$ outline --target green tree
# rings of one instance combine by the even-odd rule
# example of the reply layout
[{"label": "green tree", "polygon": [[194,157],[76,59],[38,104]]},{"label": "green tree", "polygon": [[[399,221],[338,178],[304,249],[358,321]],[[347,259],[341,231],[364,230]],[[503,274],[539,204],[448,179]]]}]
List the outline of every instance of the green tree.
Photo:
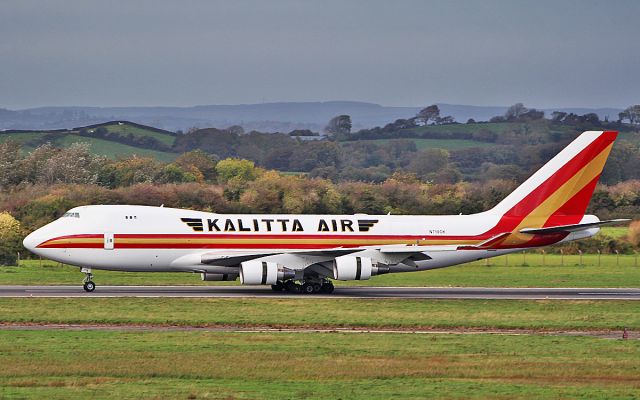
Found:
[{"label": "green tree", "polygon": [[196,176],[192,173],[184,170],[179,166],[175,164],[169,164],[165,165],[154,180],[154,183],[177,183],[196,182],[197,180]]},{"label": "green tree", "polygon": [[511,120],[516,120],[529,111],[523,104],[524,103],[517,103],[509,107],[504,116],[506,120],[510,121]]},{"label": "green tree", "polygon": [[5,265],[15,265],[17,258],[17,254],[22,248],[21,244],[22,232],[20,222],[7,212],[0,212],[0,264]]},{"label": "green tree", "polygon": [[325,128],[325,132],[330,136],[335,137],[341,137],[348,136],[351,132],[352,126],[351,117],[348,115],[340,115],[331,119]]},{"label": "green tree", "polygon": [[175,160],[174,164],[180,167],[184,170],[193,174],[197,181],[215,181],[216,177],[216,161],[214,158],[203,151],[198,149],[182,154]]},{"label": "green tree", "polygon": [[259,174],[258,170],[255,166],[254,162],[248,160],[232,158],[228,158],[219,162],[216,166],[216,170],[220,183],[226,183],[233,179],[242,183],[245,183],[256,179]]},{"label": "green tree", "polygon": [[98,180],[102,185],[109,187],[115,187],[130,186],[139,183],[152,183],[161,172],[164,166],[153,158],[145,157],[138,157],[134,155],[133,157],[112,162],[105,165],[100,172]]},{"label": "green tree", "polygon": [[414,173],[419,177],[423,179],[429,179],[430,175],[446,167],[448,163],[449,155],[447,151],[440,149],[426,149],[416,153],[408,166],[408,170]]},{"label": "green tree", "polygon": [[424,108],[418,112],[415,118],[418,122],[426,125],[430,122],[436,122],[440,117],[440,110],[438,106],[434,104]]}]

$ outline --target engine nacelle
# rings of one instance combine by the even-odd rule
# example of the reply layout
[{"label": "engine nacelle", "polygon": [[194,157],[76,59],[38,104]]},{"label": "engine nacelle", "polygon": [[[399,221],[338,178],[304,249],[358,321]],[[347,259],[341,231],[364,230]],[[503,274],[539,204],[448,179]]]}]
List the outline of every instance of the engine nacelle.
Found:
[{"label": "engine nacelle", "polygon": [[274,262],[270,262],[255,260],[251,261],[247,261],[240,264],[240,282],[244,285],[271,285],[276,284],[277,281],[283,281],[289,279],[293,279],[296,273],[292,270],[279,265]]},{"label": "engine nacelle", "polygon": [[369,280],[372,274],[373,266],[372,258],[353,256],[343,256],[335,258],[333,265],[333,271],[334,279],[346,281],[347,280]]},{"label": "engine nacelle", "polygon": [[208,273],[204,272],[206,273],[201,273],[201,280],[204,281],[234,281],[238,279],[238,274],[226,274],[212,273]]}]

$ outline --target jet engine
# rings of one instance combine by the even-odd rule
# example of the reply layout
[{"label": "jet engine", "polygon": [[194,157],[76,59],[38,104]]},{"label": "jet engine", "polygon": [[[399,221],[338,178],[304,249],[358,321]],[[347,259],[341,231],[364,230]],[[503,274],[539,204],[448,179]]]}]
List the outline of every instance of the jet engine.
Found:
[{"label": "jet engine", "polygon": [[343,256],[335,258],[333,265],[333,275],[334,279],[346,281],[347,280],[368,280],[371,276],[388,273],[391,269],[387,266],[374,263],[371,258],[354,256]]},{"label": "jet engine", "polygon": [[277,281],[283,281],[295,278],[295,272],[274,262],[261,261],[257,260],[250,261],[246,261],[240,264],[240,283],[246,285],[271,285],[276,284]]},{"label": "jet engine", "polygon": [[209,273],[203,272],[205,273],[201,273],[201,280],[204,281],[234,281],[238,278],[238,274],[225,274],[213,273]]}]

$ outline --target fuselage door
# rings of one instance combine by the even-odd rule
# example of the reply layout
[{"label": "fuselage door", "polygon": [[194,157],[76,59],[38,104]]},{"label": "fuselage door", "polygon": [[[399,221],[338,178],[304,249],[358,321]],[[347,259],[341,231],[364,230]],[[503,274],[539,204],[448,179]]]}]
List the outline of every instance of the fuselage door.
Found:
[{"label": "fuselage door", "polygon": [[113,250],[114,248],[114,234],[112,233],[105,233],[104,236],[104,249],[107,250]]}]

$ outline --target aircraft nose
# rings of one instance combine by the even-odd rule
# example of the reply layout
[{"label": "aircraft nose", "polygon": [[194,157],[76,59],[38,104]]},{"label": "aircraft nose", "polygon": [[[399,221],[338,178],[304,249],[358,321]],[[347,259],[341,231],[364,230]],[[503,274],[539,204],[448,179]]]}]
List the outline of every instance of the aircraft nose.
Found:
[{"label": "aircraft nose", "polygon": [[38,229],[25,237],[23,241],[23,246],[28,250],[32,252],[36,249],[36,246],[42,242],[41,237],[42,236],[38,233]]}]

